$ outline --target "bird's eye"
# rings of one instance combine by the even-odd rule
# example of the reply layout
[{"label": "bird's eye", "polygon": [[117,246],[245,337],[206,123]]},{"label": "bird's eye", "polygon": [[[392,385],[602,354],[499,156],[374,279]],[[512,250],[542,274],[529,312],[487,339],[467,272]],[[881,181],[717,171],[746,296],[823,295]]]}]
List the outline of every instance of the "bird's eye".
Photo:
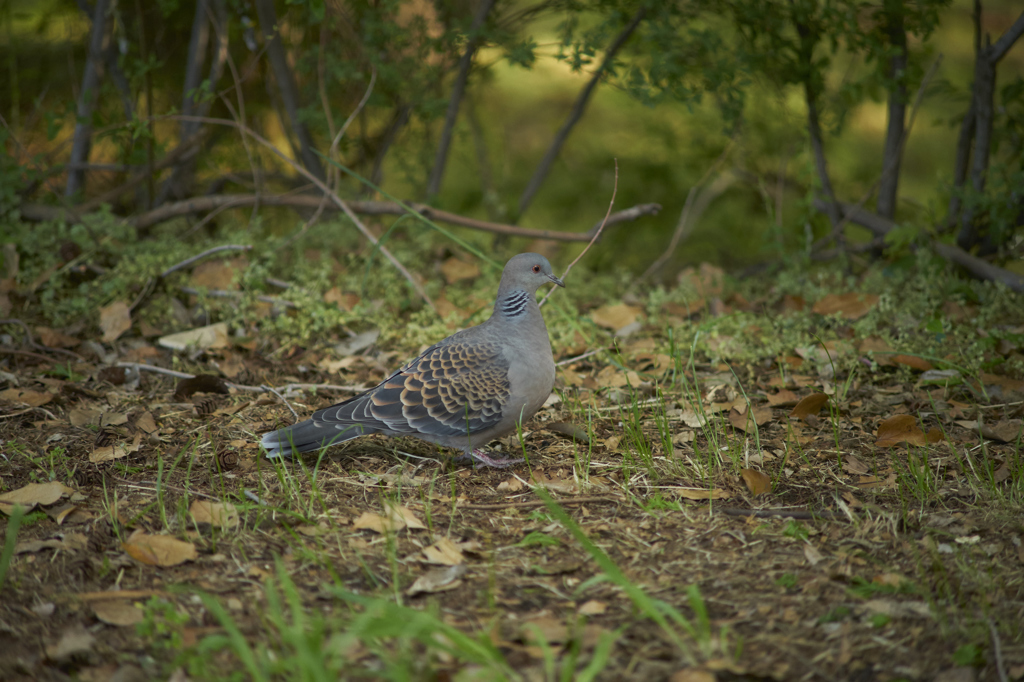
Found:
[{"label": "bird's eye", "polygon": [[540,273],[541,269],[542,268],[538,265],[534,265],[532,269],[533,272],[536,273]]}]

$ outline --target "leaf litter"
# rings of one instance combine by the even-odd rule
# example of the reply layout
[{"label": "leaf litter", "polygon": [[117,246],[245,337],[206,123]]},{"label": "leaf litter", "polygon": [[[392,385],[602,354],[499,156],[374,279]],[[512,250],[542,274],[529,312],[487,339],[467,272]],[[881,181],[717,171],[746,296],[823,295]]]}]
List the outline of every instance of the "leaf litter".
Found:
[{"label": "leaf litter", "polygon": [[[488,635],[517,670],[541,670],[546,655],[590,657],[601,636],[618,631],[607,666],[609,674],[641,679],[741,673],[785,680],[817,673],[833,680],[849,674],[927,678],[953,666],[950,654],[972,630],[939,628],[938,622],[969,624],[982,603],[997,623],[1013,622],[1023,598],[1024,553],[1019,506],[1021,484],[1021,381],[1011,376],[950,370],[880,336],[834,338],[827,346],[797,345],[766,363],[726,363],[743,336],[721,334],[693,364],[639,326],[657,322],[632,302],[591,308],[594,336],[555,351],[565,359],[606,343],[620,342],[620,355],[595,355],[562,368],[558,399],[549,402],[524,435],[501,445],[518,454],[524,446],[531,462],[509,471],[471,470],[419,441],[369,437],[329,450],[323,458],[278,466],[261,459],[256,436],[293,419],[281,401],[230,388],[219,375],[268,385],[309,382],[370,386],[399,359],[377,329],[351,333],[350,343],[268,359],[218,325],[159,337],[183,354],[198,382],[143,372],[138,386],[104,384],[94,363],[72,363],[68,370],[84,378],[45,384],[47,365],[25,359],[7,368],[1,415],[27,410],[0,422],[2,440],[25,449],[5,452],[10,465],[0,471],[0,512],[9,516],[17,505],[35,510],[34,522],[22,527],[5,585],[3,620],[23,642],[38,642],[33,671],[59,665],[87,676],[156,641],[137,634],[133,626],[154,617],[195,645],[212,623],[189,595],[162,591],[169,584],[190,585],[218,598],[250,641],[265,641],[266,586],[279,560],[307,608],[316,608],[331,583],[424,609],[437,604],[464,632]],[[539,500],[541,490],[560,500],[568,515],[636,585],[697,623],[706,608],[709,632],[700,670],[690,666],[601,569]],[[713,269],[686,273],[699,298],[662,305],[662,314],[692,320],[751,304],[726,295]],[[779,311],[850,324],[878,313],[879,299],[857,292],[807,303],[779,297]],[[133,320],[118,305],[102,312],[99,332],[124,344]],[[290,393],[289,401],[303,415],[345,397],[331,390]],[[121,346],[122,359],[171,366],[172,349]],[[1000,649],[1009,667],[1024,665],[1022,645],[1004,633]],[[477,274],[458,258],[441,270],[449,283],[468,281]],[[222,402],[207,412],[186,401],[215,393]],[[71,346],[81,335],[52,330],[51,343]],[[359,297],[339,289],[332,300],[352,310]],[[150,600],[169,605],[184,623],[174,626]],[[992,646],[987,627],[975,642],[985,652]],[[32,602],[31,593],[47,594],[52,608]],[[703,607],[686,595],[687,586],[697,586]],[[951,599],[947,576],[954,576],[961,592]],[[632,327],[627,344],[610,335]]]}]

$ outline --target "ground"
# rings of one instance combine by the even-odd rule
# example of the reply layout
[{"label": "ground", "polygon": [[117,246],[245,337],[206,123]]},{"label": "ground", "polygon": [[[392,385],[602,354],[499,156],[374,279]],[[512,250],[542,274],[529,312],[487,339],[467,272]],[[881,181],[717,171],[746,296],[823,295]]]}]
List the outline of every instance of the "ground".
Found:
[{"label": "ground", "polygon": [[[561,372],[552,399],[520,433],[496,446],[529,459],[508,469],[474,469],[420,440],[365,437],[291,462],[269,463],[258,450],[259,434],[295,420],[352,394],[341,387],[369,387],[402,358],[371,345],[339,361],[337,350],[293,348],[270,355],[245,340],[201,353],[169,351],[148,340],[119,346],[117,359],[198,374],[227,374],[242,390],[212,378],[194,382],[144,369],[114,369],[40,348],[2,351],[0,509],[11,554],[0,560],[0,680],[254,679],[383,678],[394,679],[951,680],[1024,678],[1024,527],[1022,523],[1021,380],[987,371],[955,381],[928,372],[920,358],[887,354],[874,340],[850,339],[845,350],[865,371],[831,375],[808,353],[737,365],[705,360],[668,342],[659,326],[647,323],[619,340],[616,353],[585,356],[555,344]],[[33,506],[13,536],[14,500]],[[308,390],[291,386],[304,381],[344,385]],[[595,320],[624,314],[614,307],[592,313]]]}]

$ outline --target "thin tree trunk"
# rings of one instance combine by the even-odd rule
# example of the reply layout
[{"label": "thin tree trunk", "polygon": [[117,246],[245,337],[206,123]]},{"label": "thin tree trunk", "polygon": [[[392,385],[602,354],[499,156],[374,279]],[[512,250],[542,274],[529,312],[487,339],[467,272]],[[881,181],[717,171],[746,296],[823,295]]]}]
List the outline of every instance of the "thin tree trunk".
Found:
[{"label": "thin tree trunk", "polygon": [[305,124],[300,120],[299,113],[300,107],[298,89],[293,77],[277,27],[277,18],[273,0],[254,0],[260,25],[265,39],[268,57],[293,131],[299,142],[300,157],[304,166],[321,181],[326,177],[319,157],[315,154],[313,140]]},{"label": "thin tree trunk", "polygon": [[818,35],[813,35],[807,25],[794,16],[794,23],[800,40],[799,55],[801,67],[806,70],[803,80],[808,120],[808,132],[817,173],[828,204],[825,212],[829,219],[832,231],[832,237],[836,240],[838,248],[842,249],[846,243],[842,231],[842,220],[838,204],[828,172],[817,102],[818,93],[813,80],[813,51],[818,39]]},{"label": "thin tree trunk", "polygon": [[[980,196],[985,190],[991,151],[996,77],[996,66],[1012,46],[1024,33],[1024,11],[1020,14],[1015,22],[999,39],[995,44],[990,44],[987,36],[982,40],[980,34],[980,2],[975,3],[976,45],[977,49],[971,107],[973,114],[974,151],[971,166],[971,179],[972,191]],[[958,245],[965,250],[970,250],[981,242],[981,232],[973,207],[969,204],[962,209],[960,216],[960,228],[957,238]],[[984,251],[994,251],[996,246],[988,235]],[[956,172],[960,170],[961,150],[958,143]],[[961,138],[968,124],[966,120],[961,129]],[[959,209],[959,199],[954,206]],[[951,200],[951,211],[955,203]]]},{"label": "thin tree trunk", "polygon": [[382,136],[380,146],[375,155],[370,176],[371,182],[375,185],[380,186],[383,180],[383,164],[387,153],[401,130],[409,121],[411,114],[411,107],[407,105],[400,105],[387,129]]},{"label": "thin tree trunk", "polygon": [[612,63],[616,55],[640,24],[646,13],[646,7],[641,7],[631,21],[610,45],[601,64],[578,97],[568,117],[556,134],[550,146],[520,198],[518,209],[519,216],[523,215],[536,195],[573,128],[582,117],[590,98],[599,82]]},{"label": "thin tree trunk", "polygon": [[[107,20],[106,16],[110,5],[110,0],[97,0],[92,15],[92,26],[88,53],[76,113],[76,123],[69,163],[74,164],[82,164],[87,162],[91,146],[92,125],[91,120],[96,104],[103,59],[103,45]],[[79,167],[69,172],[65,193],[66,197],[73,197],[84,189],[85,175],[84,168]]]},{"label": "thin tree trunk", "polygon": [[883,156],[882,174],[876,208],[878,214],[890,219],[894,217],[896,211],[907,100],[907,91],[905,81],[905,73],[907,66],[907,43],[903,17],[904,8],[902,0],[888,0],[885,5],[888,41],[898,51],[890,58],[889,77],[893,82],[889,93],[888,112],[888,123]]},{"label": "thin tree trunk", "polygon": [[[213,100],[198,91],[204,81],[204,67],[210,43],[210,28],[213,23],[215,33],[213,53],[209,71],[205,78],[214,92],[221,77],[226,59],[228,35],[226,26],[227,14],[224,0],[197,0],[186,67],[182,105],[182,115],[197,116],[207,116]],[[185,159],[176,167],[162,189],[156,203],[161,205],[170,195],[180,198],[191,195],[197,160],[196,155]],[[195,121],[182,121],[179,128],[181,140],[189,139],[199,131],[201,124]]]},{"label": "thin tree trunk", "polygon": [[971,104],[961,124],[956,150],[953,178],[953,184],[946,223],[943,231],[952,231],[960,222],[960,215],[962,203],[962,189],[965,184],[970,164],[971,152],[974,137],[976,117],[976,107],[973,98]]},{"label": "thin tree trunk", "polygon": [[428,201],[439,194],[446,165],[453,132],[476,50],[481,42],[478,33],[486,20],[487,16],[495,4],[496,0],[483,0],[471,24],[469,40],[459,62],[456,78],[454,82],[434,163],[427,184],[426,193]]}]

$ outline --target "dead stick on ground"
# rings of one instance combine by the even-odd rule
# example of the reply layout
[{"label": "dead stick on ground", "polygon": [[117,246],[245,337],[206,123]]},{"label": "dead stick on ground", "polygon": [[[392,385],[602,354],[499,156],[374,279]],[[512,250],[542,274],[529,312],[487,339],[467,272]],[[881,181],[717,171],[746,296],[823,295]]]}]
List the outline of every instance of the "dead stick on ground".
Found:
[{"label": "dead stick on ground", "polygon": [[[277,391],[306,390],[331,390],[349,392],[360,392],[365,391],[366,387],[328,384],[317,384],[296,383],[278,387]],[[146,371],[183,379],[193,379],[196,375],[146,364],[138,363],[119,362],[114,366],[128,368],[133,368],[139,371]],[[257,386],[243,385],[230,382],[224,382],[228,387],[247,392],[268,392],[263,386]]]},{"label": "dead stick on ground", "polygon": [[[455,509],[494,510],[510,508],[525,508],[542,507],[547,504],[542,500],[535,500],[531,501],[488,504],[459,504]],[[584,497],[554,500],[556,503],[562,506],[566,506],[589,503],[621,503],[625,501],[609,497],[601,496],[594,496],[592,497]]]},{"label": "dead stick on ground", "polygon": [[260,388],[273,394],[280,400],[282,401],[291,412],[296,421],[300,419],[298,414],[289,401],[284,398],[283,395],[273,388],[267,385],[261,385]]},{"label": "dead stick on ground", "polygon": [[731,516],[752,516],[758,518],[787,517],[802,520],[824,519],[848,521],[847,516],[826,510],[815,512],[801,510],[767,509],[718,508],[712,511]]},{"label": "dead stick on ground", "polygon": [[[612,211],[617,193],[618,171],[617,157],[614,161],[615,172],[614,177],[613,191],[610,201],[604,220],[598,229],[594,232],[593,236],[581,253],[568,265],[562,276],[563,281],[565,279],[573,267],[587,252],[600,236],[605,226]],[[542,300],[538,306],[543,306],[554,291],[553,287]]]}]

